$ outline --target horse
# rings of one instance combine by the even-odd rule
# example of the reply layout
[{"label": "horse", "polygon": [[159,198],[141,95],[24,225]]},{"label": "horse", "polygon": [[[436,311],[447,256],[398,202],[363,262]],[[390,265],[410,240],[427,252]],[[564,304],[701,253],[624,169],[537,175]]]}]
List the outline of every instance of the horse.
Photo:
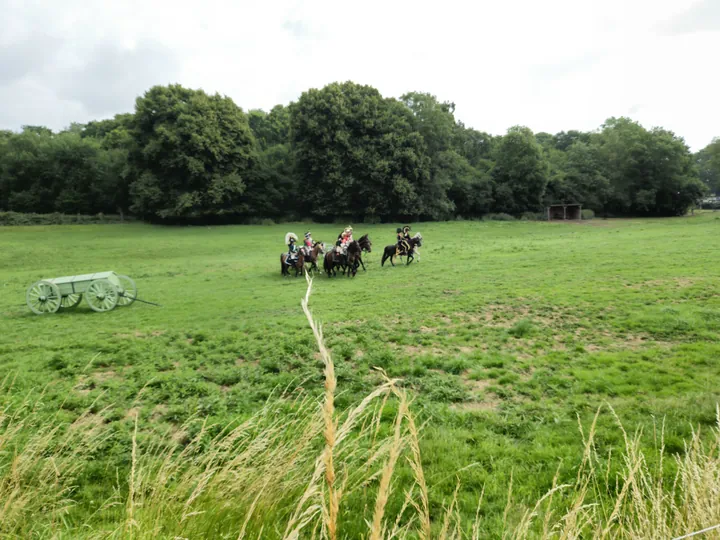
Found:
[{"label": "horse", "polygon": [[364,272],[366,270],[365,266],[362,260],[362,252],[372,253],[372,243],[369,238],[367,233],[357,241],[361,249],[361,252],[356,261],[362,266]]},{"label": "horse", "polygon": [[355,275],[359,266],[361,266],[365,272],[366,268],[362,259],[362,252],[372,252],[372,243],[367,233],[357,240],[348,245],[348,249],[351,244],[356,244],[360,250],[358,253],[355,249],[356,255],[353,259],[352,264],[348,264],[348,257],[346,256],[344,264],[342,266],[342,272],[344,275],[347,269],[349,276],[351,272],[353,276]]},{"label": "horse", "polygon": [[348,277],[353,277],[356,275],[357,269],[360,264],[359,260],[361,259],[362,249],[359,242],[354,240],[348,244],[347,251],[346,264]]},{"label": "horse", "polygon": [[363,252],[372,252],[372,243],[367,233],[358,240],[354,240],[347,245],[347,254],[340,253],[334,248],[325,253],[324,262],[324,270],[328,275],[329,278],[337,275],[337,268],[340,268],[343,274],[355,275],[359,266],[366,270],[361,257]]},{"label": "horse", "polygon": [[325,253],[324,258],[323,264],[324,270],[329,277],[337,276],[337,268],[339,267],[344,270],[346,262],[344,255],[333,248]]},{"label": "horse", "polygon": [[[408,240],[410,247],[407,253],[402,252],[398,254],[401,258],[403,255],[407,256],[407,266],[414,260],[414,254],[416,247],[422,247],[422,237],[420,233],[416,233],[413,237]],[[395,266],[393,260],[396,255],[397,245],[390,245],[385,247],[381,262],[381,266],[384,266],[385,261],[389,258],[392,265]]]},{"label": "horse", "polygon": [[302,250],[299,250],[298,256],[292,265],[287,265],[287,253],[282,253],[280,258],[281,262],[281,276],[290,276],[289,267],[295,268],[295,277],[303,273],[304,269],[305,261],[305,256]]},{"label": "horse", "polygon": [[319,271],[316,263],[320,255],[325,253],[325,246],[323,242],[318,241],[313,243],[313,247],[309,249],[304,248],[300,250],[303,251],[305,255],[305,264],[310,264],[310,271],[314,270]]}]

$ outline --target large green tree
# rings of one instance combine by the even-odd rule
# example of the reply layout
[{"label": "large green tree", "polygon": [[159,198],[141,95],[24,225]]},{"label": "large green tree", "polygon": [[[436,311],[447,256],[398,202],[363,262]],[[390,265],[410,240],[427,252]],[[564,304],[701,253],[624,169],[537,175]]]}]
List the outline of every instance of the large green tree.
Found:
[{"label": "large green tree", "polygon": [[430,174],[430,163],[423,138],[414,128],[415,121],[411,110],[395,99],[385,99],[372,87],[347,82],[330,84],[320,90],[314,89],[305,92],[291,108],[291,133],[296,154],[298,170],[303,182],[302,195],[313,217],[327,220],[345,216],[353,219],[439,217],[451,211],[452,206],[443,187],[433,183]]},{"label": "large green tree", "polygon": [[45,128],[25,128],[22,133],[10,135],[0,146],[0,208],[22,212],[48,213],[53,212],[92,214],[93,213],[118,211],[116,197],[120,189],[120,174],[124,163],[114,159],[98,140],[83,139],[76,128],[56,134]]},{"label": "large green tree", "polygon": [[697,153],[695,157],[700,178],[712,193],[716,194],[720,194],[720,137],[714,139],[711,143]]},{"label": "large green tree", "polygon": [[612,187],[607,206],[612,213],[619,214],[668,216],[682,214],[702,196],[703,186],[697,176],[693,158],[684,140],[669,131],[658,128],[649,131],[636,122],[626,118],[612,118],[606,121],[595,142],[598,146],[598,156],[603,168],[603,176],[609,180]]},{"label": "large green tree", "polygon": [[253,174],[257,160],[256,145],[245,114],[230,98],[172,85],[154,87],[137,99],[131,132],[134,143],[128,158],[137,178],[132,185],[133,211],[145,217],[170,219],[206,218],[217,215],[236,214],[241,211],[241,197],[245,190],[247,178]]},{"label": "large green tree", "polygon": [[507,133],[498,144],[495,151],[495,163],[491,173],[494,183],[494,191],[495,207],[497,211],[513,214],[518,214],[528,211],[539,211],[542,207],[542,202],[548,182],[548,164],[544,156],[542,148],[535,139],[533,132],[526,127],[516,126],[509,129]]},{"label": "large green tree", "polygon": [[437,181],[444,186],[448,186],[447,192],[449,199],[454,203],[456,214],[463,217],[479,217],[493,210],[493,187],[489,167],[483,168],[473,167],[465,157],[453,150],[449,150],[438,154],[433,164],[433,173]]},{"label": "large green tree", "polygon": [[275,105],[268,114],[262,110],[256,109],[248,111],[249,124],[260,148],[265,149],[280,144],[285,144],[289,143],[290,112],[289,108],[282,105]]}]

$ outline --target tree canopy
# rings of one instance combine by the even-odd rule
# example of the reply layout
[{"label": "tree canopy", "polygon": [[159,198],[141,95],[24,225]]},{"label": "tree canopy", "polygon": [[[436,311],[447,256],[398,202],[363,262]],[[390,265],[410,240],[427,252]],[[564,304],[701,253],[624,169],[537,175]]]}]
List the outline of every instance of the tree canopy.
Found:
[{"label": "tree canopy", "polygon": [[720,192],[720,138],[693,155],[682,138],[663,128],[647,129],[628,118],[610,118],[595,132],[568,131],[535,134],[526,127],[516,126],[500,137],[469,127],[455,118],[455,104],[416,90],[397,99],[385,97],[373,87],[345,81],[306,91],[294,103],[246,113],[229,98],[175,85],[153,87],[137,99],[134,112],[71,126],[57,134],[43,126],[25,126],[20,132],[0,131],[0,211],[87,213],[133,213],[146,219],[168,222],[225,220],[294,219],[391,221],[472,218],[499,211],[515,215],[540,211],[546,204],[576,202],[607,215],[682,215],[707,192]]}]

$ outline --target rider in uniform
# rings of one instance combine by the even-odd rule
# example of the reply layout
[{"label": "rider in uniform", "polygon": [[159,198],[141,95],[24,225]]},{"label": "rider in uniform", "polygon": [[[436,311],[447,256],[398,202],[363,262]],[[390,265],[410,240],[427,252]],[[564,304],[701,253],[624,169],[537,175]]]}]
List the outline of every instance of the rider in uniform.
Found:
[{"label": "rider in uniform", "polygon": [[401,228],[397,228],[396,231],[396,256],[398,256],[404,249],[404,236],[403,231]]},{"label": "rider in uniform", "polygon": [[288,246],[288,252],[286,261],[288,265],[292,265],[296,262],[298,255],[298,248],[296,244],[296,239],[295,235],[289,235]]},{"label": "rider in uniform", "polygon": [[401,229],[397,228],[397,234],[398,242],[396,251],[398,255],[403,254],[409,254],[411,245],[409,232],[410,230],[410,226],[406,226]]}]

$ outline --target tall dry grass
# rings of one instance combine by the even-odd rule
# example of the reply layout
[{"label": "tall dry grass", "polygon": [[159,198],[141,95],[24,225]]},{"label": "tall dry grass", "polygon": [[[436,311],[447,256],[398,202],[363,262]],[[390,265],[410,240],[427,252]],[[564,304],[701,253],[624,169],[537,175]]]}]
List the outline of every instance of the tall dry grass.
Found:
[{"label": "tall dry grass", "polygon": [[[526,509],[514,500],[510,483],[503,530],[488,531],[481,517],[483,493],[478,494],[477,508],[461,509],[457,498],[461,483],[441,508],[432,509],[422,458],[420,436],[408,394],[382,372],[379,386],[354,407],[340,412],[335,407],[336,380],[332,356],[325,346],[321,326],[313,319],[309,305],[313,282],[308,278],[307,292],[301,304],[318,345],[324,368],[324,393],[320,402],[304,396],[278,395],[253,416],[220,429],[204,424],[194,433],[191,420],[170,437],[152,437],[136,416],[126,480],[116,481],[115,494],[91,514],[73,512],[78,481],[107,436],[97,414],[85,413],[71,424],[50,422],[37,411],[38,398],[11,406],[9,382],[3,383],[5,400],[0,415],[0,537],[145,538],[485,538],[674,538],[720,524],[720,421],[710,437],[694,432],[683,455],[675,457],[677,475],[668,479],[664,472],[663,426],[657,430],[657,459],[650,461],[640,447],[641,433],[628,434],[611,408],[624,439],[624,450],[615,457],[599,455],[595,442],[598,413],[586,433],[580,424],[584,447],[576,477],[562,485],[557,473],[550,491]],[[403,466],[412,476],[399,486],[398,471]],[[391,403],[392,422],[380,421]],[[460,517],[474,514],[474,520]]]}]

